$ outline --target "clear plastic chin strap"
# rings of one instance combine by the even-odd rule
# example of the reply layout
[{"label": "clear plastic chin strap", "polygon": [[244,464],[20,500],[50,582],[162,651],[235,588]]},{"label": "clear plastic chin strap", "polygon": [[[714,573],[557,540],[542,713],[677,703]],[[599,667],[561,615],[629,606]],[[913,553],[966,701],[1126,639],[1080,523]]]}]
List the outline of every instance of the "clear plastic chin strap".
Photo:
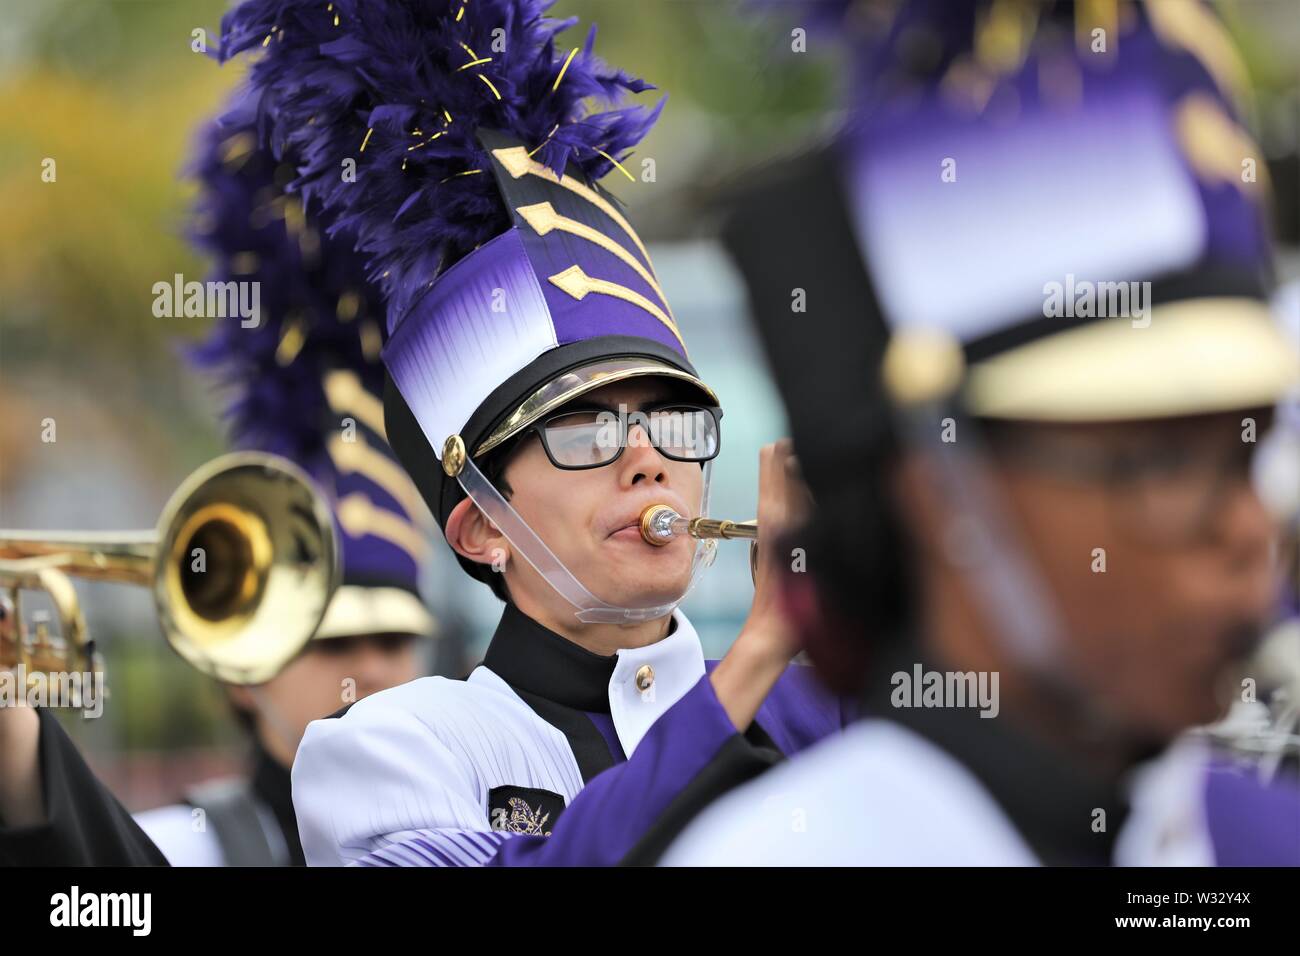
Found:
[{"label": "clear plastic chin strap", "polygon": [[[702,571],[714,562],[717,541],[704,539],[695,549],[689,583],[681,595],[673,601],[652,607],[628,608],[607,603],[588,590],[529,526],[467,456],[457,479],[469,497],[506,538],[516,553],[523,557],[560,595],[574,607],[577,619],[585,623],[604,623],[627,624],[657,619],[670,614],[693,589]],[[703,492],[698,514],[707,514],[712,461],[708,461],[703,467]]]}]

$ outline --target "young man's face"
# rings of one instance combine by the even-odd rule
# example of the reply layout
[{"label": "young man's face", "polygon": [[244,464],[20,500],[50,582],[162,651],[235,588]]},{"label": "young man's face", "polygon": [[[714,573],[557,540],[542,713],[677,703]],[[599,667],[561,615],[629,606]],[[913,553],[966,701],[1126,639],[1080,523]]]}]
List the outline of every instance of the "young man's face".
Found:
[{"label": "young man's face", "polygon": [[1255,445],[1244,441],[1242,419],[1254,419],[1260,439],[1269,415],[1264,411],[1179,419],[1094,425],[1012,425],[994,445],[994,471],[1030,555],[1053,596],[1067,633],[1071,668],[1088,690],[1138,732],[1167,737],[1188,726],[1214,721],[1240,688],[1234,668],[1252,648],[1268,617],[1275,594],[1275,524],[1249,484],[1249,456]]},{"label": "young man's face", "polygon": [[[536,434],[524,440],[505,468],[504,477],[511,490],[510,504],[587,589],[607,603],[625,607],[646,607],[678,599],[689,583],[695,542],[683,535],[662,548],[648,545],[639,534],[639,516],[648,505],[662,503],[687,516],[699,515],[704,476],[700,462],[670,460],[649,444],[641,427],[630,427],[627,446],[613,463],[583,470],[564,470],[553,465]],[[604,409],[618,415],[621,404],[629,414],[677,397],[670,380],[643,378],[606,386],[580,398],[563,409]],[[521,592],[550,607],[562,600],[524,559],[513,554],[505,567],[506,583],[517,603]]]}]

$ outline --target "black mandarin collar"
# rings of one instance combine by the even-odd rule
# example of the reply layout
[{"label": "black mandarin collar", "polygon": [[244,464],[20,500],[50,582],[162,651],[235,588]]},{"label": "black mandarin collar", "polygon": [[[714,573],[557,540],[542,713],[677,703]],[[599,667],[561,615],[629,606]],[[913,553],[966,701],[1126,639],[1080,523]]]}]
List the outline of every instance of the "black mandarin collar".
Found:
[{"label": "black mandarin collar", "polygon": [[610,711],[609,684],[618,661],[617,655],[605,656],[592,653],[531,619],[511,603],[507,603],[499,624],[486,652],[483,663],[512,687],[577,710],[606,713]]},{"label": "black mandarin collar", "polygon": [[288,850],[290,865],[305,866],[305,857],[300,838],[292,800],[290,770],[275,760],[260,744],[256,744],[252,763],[251,790],[272,812],[283,836]]},{"label": "black mandarin collar", "polygon": [[[861,704],[866,715],[893,721],[926,738],[965,766],[987,790],[1039,858],[1047,865],[1110,865],[1116,837],[1130,810],[1118,780],[1101,777],[1050,744],[1017,728],[1006,710],[993,718],[980,718],[978,707],[899,708],[891,705],[891,674],[902,671],[912,675],[914,665],[920,662],[923,672],[943,669],[925,657],[915,643],[906,642],[882,655],[873,668]],[[1095,809],[1105,810],[1105,832],[1093,832]]]},{"label": "black mandarin collar", "polygon": [[[527,616],[512,603],[508,602],[482,662],[513,688],[574,709],[591,712],[610,713],[609,684],[618,662],[618,654],[607,656],[595,654],[554,632]],[[669,624],[669,635],[675,632],[677,623],[674,617]]]}]

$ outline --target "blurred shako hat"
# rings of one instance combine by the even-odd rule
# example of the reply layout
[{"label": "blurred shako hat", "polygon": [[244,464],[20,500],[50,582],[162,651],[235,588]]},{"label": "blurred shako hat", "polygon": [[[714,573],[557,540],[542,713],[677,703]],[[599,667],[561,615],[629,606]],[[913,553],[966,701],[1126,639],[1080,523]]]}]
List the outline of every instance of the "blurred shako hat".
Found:
[{"label": "blurred shako hat", "polygon": [[[1266,166],[1239,119],[1246,74],[1221,24],[1202,3],[1010,3],[993,0],[908,0],[894,4],[810,4],[821,23],[843,14],[854,80],[844,128],[833,145],[767,173],[733,217],[725,237],[748,282],[753,310],[791,417],[796,445],[815,492],[846,482],[889,438],[890,405],[956,388],[957,406],[972,416],[1039,421],[1099,421],[1179,416],[1269,405],[1297,378],[1296,354],[1270,317],[1267,302],[1271,279]],[[792,288],[805,288],[807,312],[790,321]]]},{"label": "blurred shako hat", "polygon": [[341,547],[342,581],[317,632],[316,639],[373,634],[434,634],[435,622],[419,595],[419,575],[428,555],[432,524],[423,501],[386,442],[382,411],[383,366],[380,360],[383,298],[377,288],[368,282],[346,232],[332,230],[332,217],[304,208],[301,198],[284,192],[293,169],[258,147],[255,100],[240,91],[219,117],[201,128],[190,171],[200,189],[190,227],[190,240],[211,259],[214,283],[259,283],[258,323],[245,328],[238,319],[217,320],[206,339],[186,349],[186,358],[226,391],[226,417],[232,446],[280,454],[304,468],[330,500]]},{"label": "blurred shako hat", "polygon": [[[230,13],[223,24],[223,58],[251,50],[250,83],[259,96],[266,141],[279,155],[297,156],[297,176],[289,188],[332,211],[337,228],[350,231],[388,301],[383,359],[390,376],[384,406],[390,440],[442,525],[478,471],[474,463],[553,409],[604,384],[644,376],[666,376],[714,407],[717,396],[698,378],[645,248],[613,197],[598,184],[650,130],[663,104],[588,112],[588,99],[615,106],[626,95],[652,87],[600,62],[593,54],[594,26],[582,47],[556,49],[556,35],[576,21],[547,19],[550,0],[374,0],[322,4],[249,0]],[[505,535],[536,564],[553,559],[525,546],[508,526]],[[503,500],[496,511],[475,496],[495,522],[510,517]]]}]

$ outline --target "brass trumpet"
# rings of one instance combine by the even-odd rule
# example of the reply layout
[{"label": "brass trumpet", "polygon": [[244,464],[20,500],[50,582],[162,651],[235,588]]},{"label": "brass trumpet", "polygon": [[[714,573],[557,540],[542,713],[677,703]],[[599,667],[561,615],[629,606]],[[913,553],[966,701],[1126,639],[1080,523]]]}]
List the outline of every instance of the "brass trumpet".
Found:
[{"label": "brass trumpet", "polygon": [[758,526],[756,520],[739,522],[700,516],[692,519],[686,518],[667,505],[657,504],[648,506],[641,514],[640,529],[643,539],[653,546],[665,546],[675,537],[686,535],[699,539],[734,539],[738,538],[758,541]]},{"label": "brass trumpet", "polygon": [[666,546],[675,538],[684,535],[703,540],[712,539],[745,539],[750,541],[749,560],[752,580],[756,581],[759,531],[756,519],[740,522],[701,516],[689,519],[681,515],[668,505],[656,504],[643,509],[640,519],[640,531],[644,541],[656,547]]},{"label": "brass trumpet", "polygon": [[[0,604],[0,667],[48,671],[92,669],[95,655],[68,575],[151,587],[164,637],[177,652],[201,672],[230,683],[253,684],[269,680],[303,648],[318,628],[339,580],[335,530],[329,505],[302,471],[284,458],[259,452],[240,452],[219,457],[196,470],[181,484],[165,506],[155,530],[137,532],[71,533],[0,530],[0,588],[10,592],[7,606]],[[19,595],[21,589],[45,590],[53,599],[63,632],[57,642],[44,633],[25,634]]]}]

